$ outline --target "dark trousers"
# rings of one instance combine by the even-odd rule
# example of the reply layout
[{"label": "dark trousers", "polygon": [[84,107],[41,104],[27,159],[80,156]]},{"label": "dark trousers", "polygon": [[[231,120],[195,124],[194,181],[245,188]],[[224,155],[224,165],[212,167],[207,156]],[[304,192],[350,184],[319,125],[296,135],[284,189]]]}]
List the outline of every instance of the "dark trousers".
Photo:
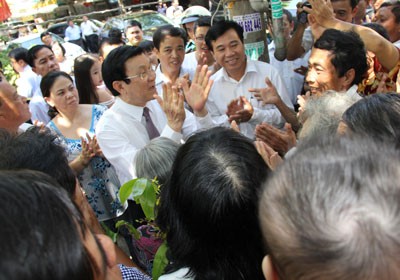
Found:
[{"label": "dark trousers", "polygon": [[75,40],[70,40],[67,42],[73,43],[79,46],[83,49],[85,50],[85,48],[82,38]]},{"label": "dark trousers", "polygon": [[90,34],[92,35],[85,36],[86,45],[87,47],[87,51],[93,53],[98,53],[99,47],[99,39],[97,34]]}]

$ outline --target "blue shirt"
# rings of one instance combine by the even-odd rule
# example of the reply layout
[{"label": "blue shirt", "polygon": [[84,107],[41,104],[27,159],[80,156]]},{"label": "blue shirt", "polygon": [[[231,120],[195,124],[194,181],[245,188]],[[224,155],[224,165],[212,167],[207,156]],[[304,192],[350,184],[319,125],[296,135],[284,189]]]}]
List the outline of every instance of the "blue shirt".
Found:
[{"label": "blue shirt", "polygon": [[65,33],[65,37],[69,40],[77,40],[81,38],[81,30],[77,25],[73,25],[73,27],[69,26],[66,28]]}]

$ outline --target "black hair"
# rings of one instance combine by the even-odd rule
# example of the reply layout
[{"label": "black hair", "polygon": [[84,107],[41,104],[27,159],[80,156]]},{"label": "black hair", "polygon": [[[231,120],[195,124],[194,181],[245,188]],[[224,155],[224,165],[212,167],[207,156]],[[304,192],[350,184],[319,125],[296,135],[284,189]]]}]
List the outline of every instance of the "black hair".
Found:
[{"label": "black hair", "polygon": [[352,85],[360,83],[363,79],[367,71],[368,67],[365,47],[363,42],[358,34],[354,32],[346,32],[333,29],[326,29],[320,37],[316,41],[314,44],[314,48],[330,51],[332,53],[331,60],[332,65],[334,66],[338,74],[338,77],[343,77],[349,69],[354,69],[355,75]]},{"label": "black hair", "polygon": [[57,41],[55,41],[52,46],[52,47],[57,44],[59,45],[62,51],[63,57],[64,55],[65,57],[66,51],[62,44]]},{"label": "black hair", "polygon": [[[50,97],[51,91],[50,93],[51,88],[56,80],[60,77],[64,77],[68,79],[72,82],[73,82],[73,80],[70,75],[65,72],[61,71],[51,71],[42,78],[40,85],[40,87],[43,97]],[[49,106],[49,108],[48,115],[52,118],[54,118],[58,113],[57,109],[54,107]]]},{"label": "black hair", "polygon": [[389,93],[387,94],[375,94],[365,97],[354,104],[344,112],[342,119],[345,123],[352,134],[360,135],[382,141],[393,143],[396,147],[400,148],[400,96],[396,93]]},{"label": "black hair", "polygon": [[206,35],[205,39],[208,49],[213,51],[212,42],[216,40],[227,32],[228,30],[233,29],[237,34],[241,42],[244,43],[243,30],[243,28],[237,23],[238,22],[225,20],[223,21],[218,22],[211,26]]},{"label": "black hair", "polygon": [[375,22],[369,22],[365,23],[364,23],[361,25],[369,28],[375,31],[379,34],[386,39],[390,41],[390,39],[389,35],[387,31],[382,25]]},{"label": "black hair", "polygon": [[99,60],[98,57],[92,54],[84,54],[74,59],[74,72],[76,88],[77,88],[79,96],[79,104],[99,104],[99,98],[95,87],[92,81],[90,71],[96,60]]},{"label": "black hair", "polygon": [[46,36],[50,35],[51,36],[50,32],[46,31],[44,33],[43,31],[40,35],[40,37],[41,39]]},{"label": "black hair", "polygon": [[68,193],[72,197],[74,196],[76,181],[75,174],[69,166],[65,150],[58,141],[56,135],[52,134],[50,130],[46,128],[42,129],[38,127],[32,127],[25,132],[18,135],[13,135],[3,129],[0,129],[0,170],[13,170],[28,169],[40,171],[49,175],[57,181]]},{"label": "black hair", "polygon": [[127,29],[131,27],[137,26],[138,27],[142,30],[142,26],[140,22],[136,20],[126,20],[124,21],[125,31],[126,34]]},{"label": "black hair", "polygon": [[154,43],[152,41],[148,40],[142,40],[139,44],[138,46],[142,48],[144,51],[145,52],[149,52],[153,51],[154,47]]},{"label": "black hair", "polygon": [[111,28],[108,33],[108,37],[110,45],[111,44],[124,44],[123,38],[122,37],[122,33],[120,29],[116,28]]},{"label": "black hair", "polygon": [[28,63],[27,59],[28,51],[26,48],[20,47],[12,50],[8,53],[8,57],[11,58],[15,59],[17,61],[22,60],[27,63]]},{"label": "black hair", "polygon": [[385,2],[381,4],[380,8],[385,7],[387,7],[391,9],[391,11],[395,17],[395,21],[396,23],[400,23],[400,3],[398,2],[393,3],[391,2]]},{"label": "black hair", "polygon": [[197,27],[211,27],[211,17],[209,16],[200,16],[196,22],[195,21],[193,29],[195,33],[195,30],[196,32]]},{"label": "black hair", "polygon": [[112,85],[114,81],[124,80],[128,85],[131,81],[126,79],[126,71],[125,64],[127,60],[131,58],[143,54],[143,49],[139,47],[129,46],[120,46],[109,53],[104,61],[102,65],[102,74],[104,82],[107,87],[115,97],[121,94],[114,89]]},{"label": "black hair", "polygon": [[2,170],[0,174],[0,196],[2,200],[0,207],[0,221],[1,255],[0,268],[3,279],[56,279],[60,280],[75,279],[95,279],[96,271],[94,259],[85,247],[83,240],[89,231],[83,220],[82,215],[72,202],[65,191],[49,176],[41,172],[28,170],[8,171]]},{"label": "black hair", "polygon": [[34,62],[34,61],[37,57],[36,54],[41,50],[44,48],[50,49],[49,50],[53,53],[54,53],[51,48],[50,46],[44,45],[36,45],[32,47],[28,50],[27,57],[27,63],[33,68],[35,67]]},{"label": "black hair", "polygon": [[187,41],[187,36],[186,31],[181,28],[175,27],[172,25],[166,25],[158,28],[153,35],[153,41],[154,45],[157,50],[160,50],[160,46],[161,44],[164,40],[166,36],[177,37],[179,37],[183,40],[183,44],[186,45]]},{"label": "black hair", "polygon": [[176,270],[187,266],[195,279],[264,279],[261,270],[261,263],[264,253],[261,234],[257,219],[257,207],[259,190],[261,185],[268,173],[268,168],[250,140],[242,135],[226,128],[218,127],[195,134],[189,138],[185,144],[179,148],[167,183],[161,190],[157,221],[160,228],[166,235],[171,270]]}]

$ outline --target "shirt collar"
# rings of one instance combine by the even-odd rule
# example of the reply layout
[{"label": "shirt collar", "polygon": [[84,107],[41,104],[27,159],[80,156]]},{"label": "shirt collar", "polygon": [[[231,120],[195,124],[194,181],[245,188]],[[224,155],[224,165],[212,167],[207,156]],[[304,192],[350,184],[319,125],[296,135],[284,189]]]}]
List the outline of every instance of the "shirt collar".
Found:
[{"label": "shirt collar", "polygon": [[[122,112],[123,114],[124,115],[133,117],[135,120],[140,121],[141,121],[143,113],[143,107],[137,106],[127,103],[119,97],[117,96],[116,100],[114,104],[111,108],[115,111],[118,112]],[[150,111],[152,110],[149,107]]]},{"label": "shirt collar", "polygon": [[[247,58],[246,59],[246,66],[244,74],[238,82],[240,82],[241,82],[246,75],[251,72],[257,72],[257,70],[254,62]],[[222,68],[222,77],[227,81],[233,81],[237,82],[237,81],[233,79],[230,77],[225,69],[226,68]]]}]

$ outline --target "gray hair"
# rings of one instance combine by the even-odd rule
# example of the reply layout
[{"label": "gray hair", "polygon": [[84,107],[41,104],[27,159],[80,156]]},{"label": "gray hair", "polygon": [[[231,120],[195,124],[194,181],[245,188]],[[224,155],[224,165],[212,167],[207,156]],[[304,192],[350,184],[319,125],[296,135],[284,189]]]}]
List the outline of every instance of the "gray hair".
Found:
[{"label": "gray hair", "polygon": [[300,146],[295,156],[286,161],[266,184],[260,200],[259,213],[260,221],[266,243],[273,263],[281,279],[324,280],[349,279],[355,280],[376,279],[398,279],[400,256],[399,252],[400,248],[400,153],[391,144],[374,142],[370,139],[356,139],[329,137],[320,137]]},{"label": "gray hair", "polygon": [[138,178],[142,178],[153,179],[157,176],[157,179],[160,184],[164,184],[169,174],[176,155],[178,149],[180,145],[172,140],[167,138],[162,137],[158,137],[153,139],[144,147],[138,151],[134,159],[136,170],[136,174]]},{"label": "gray hair", "polygon": [[332,136],[335,135],[340,121],[344,112],[352,105],[360,99],[356,97],[343,93],[330,90],[319,96],[314,96],[307,101],[305,108],[300,120],[303,124],[303,126],[299,133],[298,138],[301,139],[310,138],[316,135],[327,134]]}]

